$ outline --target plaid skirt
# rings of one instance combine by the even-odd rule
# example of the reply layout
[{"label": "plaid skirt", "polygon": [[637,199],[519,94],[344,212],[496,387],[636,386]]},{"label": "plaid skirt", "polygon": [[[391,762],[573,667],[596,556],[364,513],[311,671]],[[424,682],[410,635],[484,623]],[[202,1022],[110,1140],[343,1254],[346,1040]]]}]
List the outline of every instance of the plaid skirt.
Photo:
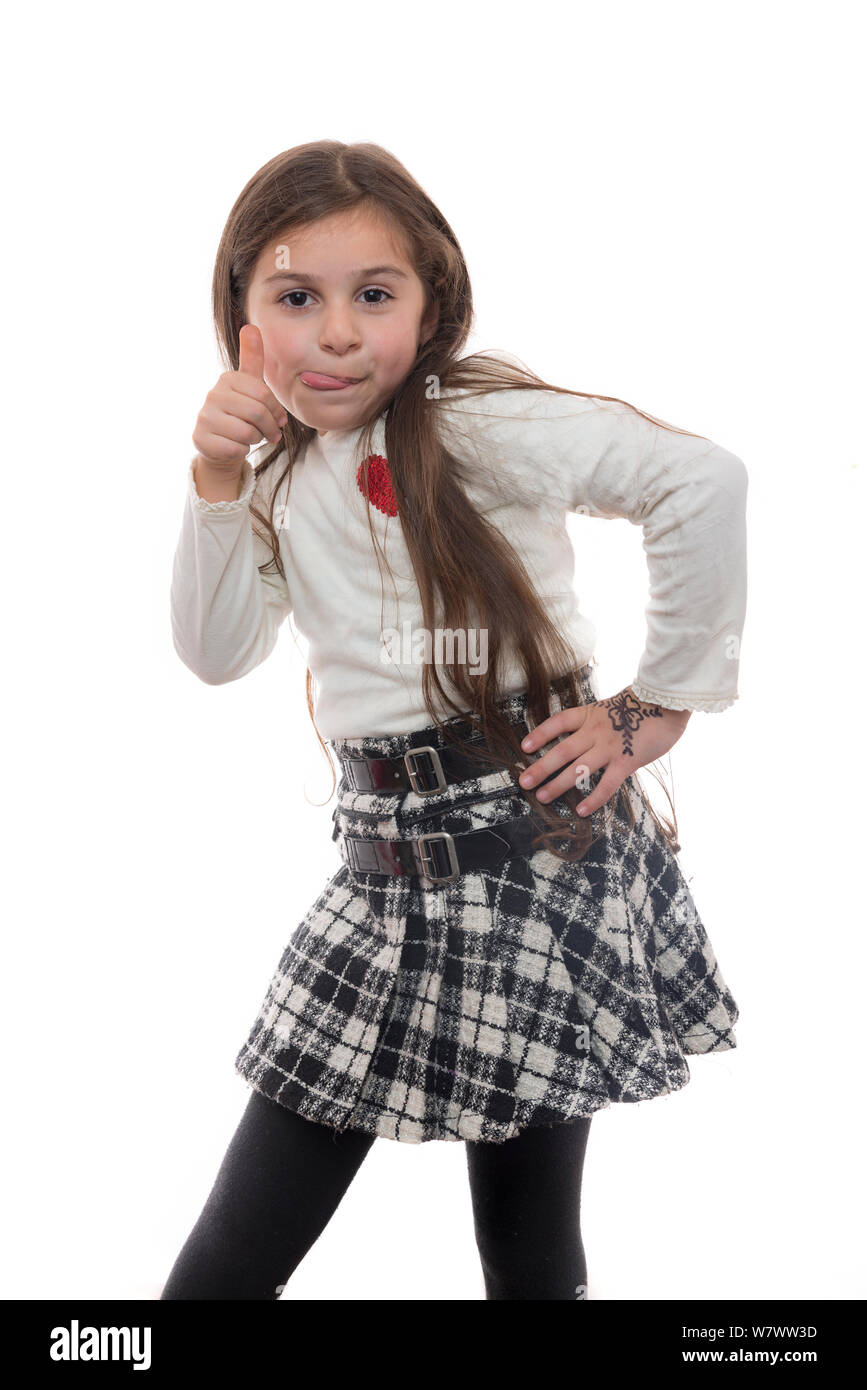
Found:
[{"label": "plaid skirt", "polygon": [[[635,809],[633,828],[610,827],[582,859],[567,863],[544,847],[437,885],[416,876],[355,873],[344,860],[292,933],[234,1068],[254,1089],[303,1116],[330,1126],[412,1143],[437,1139],[502,1142],[528,1128],[565,1122],[619,1102],[637,1102],[678,1090],[690,1081],[686,1055],[732,1049],[738,1012],[676,858],[651,816],[634,773],[620,787]],[[356,791],[341,777],[333,820],[343,858],[342,838],[409,839],[436,829],[458,834],[533,813],[531,803],[508,772],[493,771],[424,797],[412,791]],[[413,733],[328,741],[337,755],[393,756],[425,744],[444,747],[443,734],[433,726]],[[583,704],[599,699],[593,661],[576,672]],[[499,701],[508,718],[524,726],[525,693]],[[602,829],[604,806],[590,816],[594,834]],[[552,690],[551,713],[563,707]],[[571,814],[560,798],[549,804]],[[587,779],[595,789],[601,769]]]}]

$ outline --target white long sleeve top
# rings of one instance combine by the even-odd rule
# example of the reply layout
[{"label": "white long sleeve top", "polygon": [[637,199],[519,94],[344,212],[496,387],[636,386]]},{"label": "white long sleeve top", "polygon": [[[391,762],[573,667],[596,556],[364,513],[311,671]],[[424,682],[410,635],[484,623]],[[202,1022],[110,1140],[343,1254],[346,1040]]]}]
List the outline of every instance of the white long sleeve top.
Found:
[{"label": "white long sleeve top", "polygon": [[[669,708],[719,712],[736,701],[739,655],[746,605],[746,467],[738,457],[707,439],[681,434],[649,422],[621,403],[523,388],[471,396],[453,389],[434,402],[446,445],[466,468],[464,487],[472,500],[516,548],[559,631],[572,643],[578,666],[591,659],[597,631],[580,609],[574,586],[574,552],[565,524],[569,511],[608,519],[621,517],[642,528],[650,584],[645,647],[631,688],[639,699]],[[323,738],[353,738],[414,731],[432,723],[421,690],[422,660],[436,659],[445,688],[451,691],[433,633],[426,653],[421,602],[399,518],[376,487],[371,469],[371,518],[395,579],[382,578],[370,536],[359,468],[361,429],[316,434],[303,449],[274,506],[286,579],[258,572],[271,550],[253,531],[249,502],[267,514],[274,483],[286,465],[284,453],[256,480],[254,467],[272,446],[266,442],[247,455],[237,500],[210,503],[198,495],[190,462],[182,526],[172,568],[171,617],[174,646],[183,662],[203,681],[217,685],[241,678],[267,658],[290,611],[307,646],[307,661],[318,685],[315,720]],[[525,688],[525,674],[509,648],[503,694]],[[475,669],[484,658],[484,635],[467,635],[466,658]],[[385,457],[385,414],[376,423],[372,453]]]}]

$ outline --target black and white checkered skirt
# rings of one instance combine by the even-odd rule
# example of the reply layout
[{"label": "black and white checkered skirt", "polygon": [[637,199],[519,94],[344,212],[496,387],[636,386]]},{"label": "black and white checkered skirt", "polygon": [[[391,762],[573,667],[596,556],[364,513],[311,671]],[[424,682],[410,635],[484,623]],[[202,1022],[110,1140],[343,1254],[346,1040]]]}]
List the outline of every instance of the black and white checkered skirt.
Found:
[{"label": "black and white checkered skirt", "polygon": [[[437,885],[414,875],[354,874],[345,861],[329,880],[289,939],[234,1068],[252,1087],[298,1114],[340,1130],[350,1128],[408,1143],[441,1140],[505,1141],[527,1127],[560,1123],[618,1102],[636,1102],[679,1090],[690,1081],[686,1055],[734,1049],[738,1014],[677,859],[653,820],[634,774],[621,785],[636,813],[633,828],[610,827],[581,860],[567,862],[543,848]],[[457,834],[533,813],[530,802],[508,773],[495,771],[425,797],[411,791],[355,791],[342,778],[334,817],[336,838],[409,839],[433,829]],[[433,727],[407,734],[329,742],[337,755],[393,756],[426,744],[443,748],[442,732]],[[583,704],[599,699],[593,662],[576,672]],[[499,702],[510,719],[522,724],[526,697],[519,693]],[[602,826],[603,806],[590,817],[595,835]],[[595,788],[602,770],[588,778]]]}]

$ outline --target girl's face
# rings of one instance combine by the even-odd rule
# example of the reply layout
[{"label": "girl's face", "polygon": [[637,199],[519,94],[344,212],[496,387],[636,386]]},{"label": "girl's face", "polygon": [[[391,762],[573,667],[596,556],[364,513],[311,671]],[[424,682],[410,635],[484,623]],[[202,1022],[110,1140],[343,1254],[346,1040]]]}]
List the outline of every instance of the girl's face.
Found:
[{"label": "girl's face", "polygon": [[[323,218],[301,232],[271,242],[259,256],[246,298],[246,320],[260,329],[264,346],[266,384],[288,412],[320,433],[355,429],[383,408],[411,370],[419,347],[435,332],[437,310],[423,319],[424,286],[384,223],[367,212],[357,209]],[[335,379],[350,379],[356,384],[334,387]]]}]

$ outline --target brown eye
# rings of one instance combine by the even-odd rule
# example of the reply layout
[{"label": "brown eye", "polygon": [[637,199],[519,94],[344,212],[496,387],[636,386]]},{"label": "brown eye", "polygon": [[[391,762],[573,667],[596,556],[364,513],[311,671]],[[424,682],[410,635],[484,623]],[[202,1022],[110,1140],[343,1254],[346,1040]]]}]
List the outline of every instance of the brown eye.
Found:
[{"label": "brown eye", "polygon": [[[309,292],[302,290],[294,290],[285,293],[278,298],[278,303],[280,303],[294,295],[306,296]],[[307,307],[304,305],[291,304],[286,307],[299,308]]]}]

